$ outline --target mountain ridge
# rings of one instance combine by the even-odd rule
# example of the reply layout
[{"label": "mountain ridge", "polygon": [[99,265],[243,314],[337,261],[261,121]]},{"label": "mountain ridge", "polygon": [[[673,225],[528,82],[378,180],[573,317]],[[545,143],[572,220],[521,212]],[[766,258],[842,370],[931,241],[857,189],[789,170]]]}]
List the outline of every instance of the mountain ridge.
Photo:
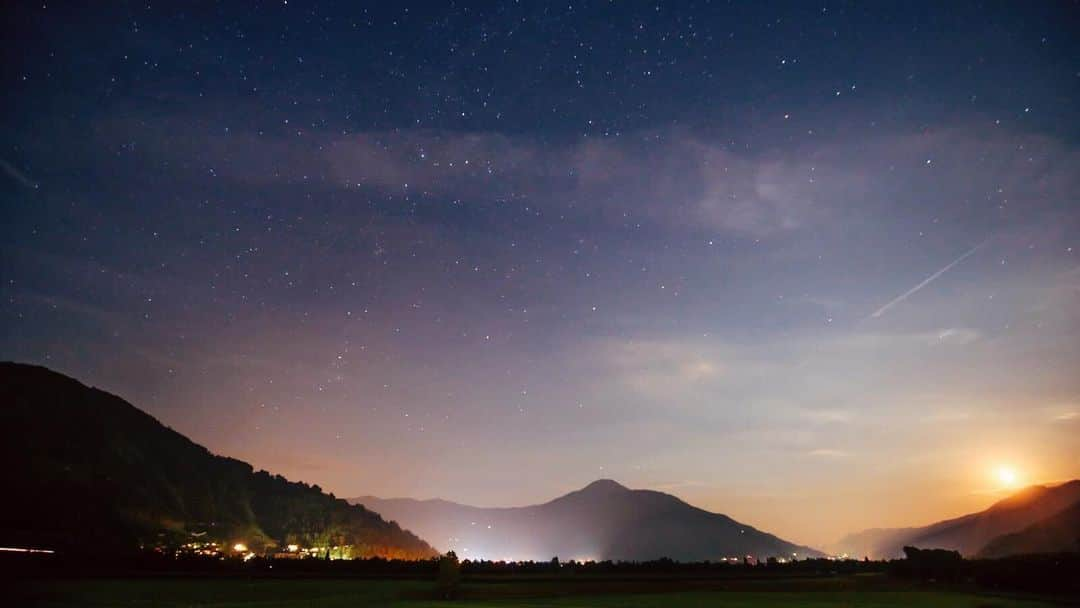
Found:
[{"label": "mountain ridge", "polygon": [[[233,458],[215,454],[121,398],[44,367],[0,361],[0,426],[7,431],[0,452],[8,466],[0,469],[0,483],[9,490],[0,519],[0,541],[21,546],[44,546],[70,551],[120,552],[182,541],[203,532],[229,548],[234,543],[270,550],[287,542],[311,546],[348,545],[357,555],[416,559],[434,556],[436,552],[424,541],[366,509],[353,506],[314,485],[290,481]],[[78,509],[71,509],[71,500],[78,499]]]},{"label": "mountain ridge", "polygon": [[464,556],[492,559],[603,559],[640,561],[665,557],[682,561],[719,560],[753,555],[759,557],[789,557],[793,553],[805,556],[822,555],[816,549],[792,543],[719,513],[713,513],[687,503],[676,496],[653,490],[628,488],[611,479],[599,479],[581,488],[538,504],[514,507],[475,507],[442,499],[382,498],[365,496],[348,499],[352,504],[362,504],[388,518],[417,531],[441,550],[454,549]]},{"label": "mountain ridge", "polygon": [[978,557],[993,558],[1019,554],[1080,552],[1080,502],[1056,514],[1017,531],[999,536],[992,540],[978,552]]},{"label": "mountain ridge", "polygon": [[902,547],[908,545],[923,548],[943,548],[957,551],[966,556],[975,556],[998,537],[1017,532],[1080,503],[1080,479],[1051,484],[1034,485],[1023,488],[995,502],[983,510],[943,520],[922,526],[899,528],[878,528],[865,530],[847,535],[836,544],[837,552],[880,559],[896,558],[903,555]]}]

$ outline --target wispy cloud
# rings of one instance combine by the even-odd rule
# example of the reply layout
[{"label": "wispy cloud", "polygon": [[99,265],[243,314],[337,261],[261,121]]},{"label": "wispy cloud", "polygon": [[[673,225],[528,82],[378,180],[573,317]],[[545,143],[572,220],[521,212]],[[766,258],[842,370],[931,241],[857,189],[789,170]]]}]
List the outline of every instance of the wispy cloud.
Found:
[{"label": "wispy cloud", "polygon": [[965,345],[974,342],[980,338],[981,334],[976,330],[965,328],[950,327],[939,331],[934,342],[944,344]]},{"label": "wispy cloud", "polygon": [[814,457],[834,459],[839,458],[844,458],[850,456],[849,452],[843,450],[831,448],[819,448],[808,451],[807,455]]},{"label": "wispy cloud", "polygon": [[933,412],[923,418],[923,421],[930,424],[934,424],[950,422],[956,422],[969,420],[973,417],[970,411],[959,409],[941,409]]},{"label": "wispy cloud", "polygon": [[696,387],[709,385],[723,377],[723,367],[715,350],[704,346],[676,341],[636,340],[630,341],[605,342],[599,346],[599,356],[619,380],[639,393],[669,398],[674,390],[692,390]]},{"label": "wispy cloud", "polygon": [[836,409],[807,409],[800,412],[803,417],[813,421],[827,423],[844,423],[852,420],[852,412],[846,410]]}]

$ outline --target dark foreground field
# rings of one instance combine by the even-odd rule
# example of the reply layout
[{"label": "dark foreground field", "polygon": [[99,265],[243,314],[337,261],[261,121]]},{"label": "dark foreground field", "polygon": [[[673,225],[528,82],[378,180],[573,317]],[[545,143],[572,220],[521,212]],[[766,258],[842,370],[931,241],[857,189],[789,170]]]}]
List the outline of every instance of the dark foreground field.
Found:
[{"label": "dark foreground field", "polygon": [[18,583],[4,593],[18,605],[65,608],[79,606],[135,606],[243,608],[295,608],[300,607],[357,608],[369,606],[432,607],[476,606],[501,607],[593,607],[648,608],[721,606],[734,608],[803,606],[820,608],[859,606],[870,608],[924,606],[967,608],[1012,608],[1053,606],[1052,602],[1029,597],[992,595],[960,590],[931,590],[901,586],[883,579],[852,577],[844,579],[810,580],[729,581],[723,583],[638,581],[633,580],[470,582],[461,589],[462,600],[450,601],[433,599],[434,583],[414,580],[303,579],[299,580],[231,578],[40,580]]}]

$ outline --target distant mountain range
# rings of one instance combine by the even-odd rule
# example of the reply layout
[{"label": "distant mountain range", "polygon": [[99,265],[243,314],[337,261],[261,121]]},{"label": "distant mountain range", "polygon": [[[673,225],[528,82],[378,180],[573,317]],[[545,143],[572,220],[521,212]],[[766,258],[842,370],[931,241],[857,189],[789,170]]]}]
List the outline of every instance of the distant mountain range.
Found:
[{"label": "distant mountain range", "polygon": [[651,490],[631,490],[612,480],[598,480],[581,489],[540,505],[509,508],[485,508],[462,505],[443,500],[383,499],[368,496],[350,499],[353,504],[361,504],[421,534],[441,550],[453,549],[462,557],[514,560],[518,559],[549,560],[554,556],[564,560],[651,560],[665,557],[681,561],[717,560],[751,555],[759,558],[821,555],[819,551],[789,542],[722,515],[696,508],[671,495]]},{"label": "distant mountain range", "polygon": [[1080,552],[1080,501],[1057,514],[1026,527],[1017,532],[999,536],[987,544],[979,553],[979,557],[993,558],[1019,554]]},{"label": "distant mountain range", "polygon": [[435,556],[434,549],[416,536],[372,512],[322,492],[319,487],[290,481],[234,459],[215,455],[120,398],[41,367],[0,362],[0,427],[4,435],[0,445],[0,486],[5,490],[0,511],[0,546],[25,546],[94,553],[123,552],[146,546],[192,538],[244,544],[254,550],[271,550],[286,543],[313,546],[348,545],[353,556],[378,556],[414,559]]},{"label": "distant mountain range", "polygon": [[1028,487],[992,505],[986,510],[922,527],[890,529],[872,529],[847,536],[836,544],[836,552],[881,559],[903,556],[903,546],[953,549],[966,556],[998,557],[1018,553],[1044,553],[1080,549],[1080,479],[1058,485]]},{"label": "distant mountain range", "polygon": [[[480,508],[439,500],[360,498],[345,501],[312,486],[254,469],[245,462],[213,454],[119,398],[42,367],[0,362],[0,459],[0,485],[5,491],[0,510],[0,546],[22,546],[94,553],[121,552],[194,538],[219,540],[225,547],[240,541],[255,551],[272,551],[288,543],[306,546],[348,545],[352,556],[375,556],[417,559],[435,556],[437,550],[397,523],[417,532],[443,550],[454,549],[463,557],[506,559],[650,560],[665,557],[682,561],[822,555],[816,550],[789,542],[722,515],[696,508],[669,494],[647,490],[631,490],[611,480],[601,480],[544,504],[511,508]],[[980,512],[918,528],[870,530],[851,535],[839,542],[836,550],[857,557],[889,558],[902,556],[904,546],[955,549],[967,556],[996,557],[1020,553],[1080,551],[1080,479],[1057,485],[1028,487]]]}]

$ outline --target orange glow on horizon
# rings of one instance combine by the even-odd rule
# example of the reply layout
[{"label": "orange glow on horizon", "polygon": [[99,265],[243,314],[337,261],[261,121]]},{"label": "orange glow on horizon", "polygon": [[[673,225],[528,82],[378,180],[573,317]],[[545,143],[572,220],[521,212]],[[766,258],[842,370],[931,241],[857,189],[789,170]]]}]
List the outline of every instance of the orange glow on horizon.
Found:
[{"label": "orange glow on horizon", "polygon": [[1021,479],[1019,474],[1014,467],[1006,465],[999,465],[994,472],[994,476],[1001,488],[1008,489],[1014,489],[1019,487]]}]

